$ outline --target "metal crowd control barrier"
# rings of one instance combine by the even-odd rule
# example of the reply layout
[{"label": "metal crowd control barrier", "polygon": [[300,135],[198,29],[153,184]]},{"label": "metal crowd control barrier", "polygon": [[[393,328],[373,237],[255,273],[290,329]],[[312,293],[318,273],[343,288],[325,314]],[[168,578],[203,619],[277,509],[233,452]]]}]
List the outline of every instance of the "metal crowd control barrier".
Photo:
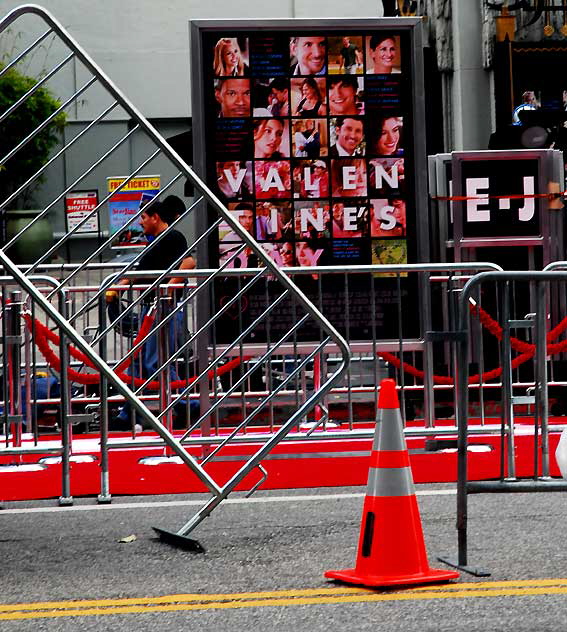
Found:
[{"label": "metal crowd control barrier", "polygon": [[[217,375],[225,383],[213,385],[206,395],[209,401],[204,414],[194,415],[191,406],[184,406],[182,445],[202,448],[202,459],[211,460],[209,446],[218,446],[230,431],[230,442],[261,443],[271,438],[287,417],[302,406],[317,388],[316,368],[319,361],[319,379],[332,372],[341,357],[335,344],[312,356],[318,343],[301,341],[296,338],[272,347],[278,355],[268,353],[269,349],[265,343],[244,342],[233,348],[210,345],[207,351],[207,363],[214,363],[225,354],[226,364],[218,367]],[[441,332],[428,332],[417,341],[404,338],[401,317],[395,329],[399,334],[396,340],[355,341],[347,337],[354,359],[348,371],[320,402],[321,410],[306,424],[298,422],[289,439],[347,439],[371,437],[373,424],[361,425],[354,420],[374,422],[378,380],[388,371],[402,384],[401,396],[407,400],[432,401],[441,395],[452,411],[452,383],[435,383],[432,369],[434,356],[444,356],[443,348],[435,354],[433,339],[455,329],[448,311],[441,310]],[[73,386],[67,408],[75,434],[92,420],[85,413],[96,411],[102,422],[100,430],[102,436],[101,499],[109,498],[108,449],[155,447],[159,444],[154,438],[134,435],[134,439],[108,437],[108,416],[125,398],[113,393],[104,404],[105,389],[100,389],[85,360],[75,353],[68,360]],[[43,293],[63,302],[69,322],[81,324],[78,328],[91,345],[96,345],[114,370],[131,358],[139,344],[123,335],[120,314],[112,329],[107,325],[105,311],[97,304],[96,318],[80,320],[93,296],[101,298],[99,286],[69,285],[62,287],[52,279],[62,296],[59,300],[48,284]],[[350,278],[379,270],[404,275],[418,275],[428,280],[431,294],[430,302],[441,304],[444,296],[453,296],[476,269],[495,268],[492,264],[419,264],[412,266],[329,268],[290,268],[285,271],[291,278],[305,273]],[[168,365],[175,363],[177,373],[187,376],[197,373],[195,357],[186,351],[200,334],[191,309],[191,296],[218,274],[218,270],[192,270],[178,273],[199,281],[185,286],[177,308],[183,310],[188,333],[176,353],[169,354],[168,361],[160,364],[160,374],[165,374],[158,387],[168,379]],[[29,366],[33,377],[38,371],[62,370],[46,345],[45,318],[25,295],[20,302],[30,317],[22,327],[25,335],[23,371]],[[171,413],[177,406],[202,399],[194,381],[166,391],[139,392],[140,397],[167,427],[171,429]],[[37,408],[46,404],[62,405],[53,393],[46,402],[36,396],[37,386],[27,388],[26,417],[34,436],[33,450],[40,450]],[[223,273],[243,283],[253,277],[267,287],[274,282],[265,269],[230,269]],[[421,427],[406,427],[407,435],[456,434],[455,426],[436,426],[431,418]],[[423,367],[418,376],[406,377],[396,358],[403,358]],[[145,285],[133,285],[128,291],[134,304],[147,290]],[[249,370],[246,379],[236,369],[220,374],[232,363]],[[213,317],[203,336],[215,340],[215,323]],[[223,413],[235,408],[241,413],[231,422]],[[396,298],[399,315],[405,308],[403,295]],[[301,365],[295,375],[290,375],[289,363]],[[366,406],[366,419],[355,407],[361,404]],[[150,273],[135,273],[137,283]],[[337,418],[337,405],[342,405],[343,418]],[[65,469],[65,489],[70,488],[68,473]],[[380,354],[388,357],[389,363],[380,360]],[[72,451],[72,445],[64,445],[66,451]],[[130,376],[124,378],[128,384],[134,379]],[[267,301],[265,311],[273,309]],[[52,267],[50,273],[62,272]],[[50,433],[51,445],[56,436]],[[427,382],[432,392],[427,395]],[[90,274],[99,273],[98,266]],[[133,389],[141,384],[132,382]],[[160,321],[166,314],[159,314]]]},{"label": "metal crowd control barrier", "polygon": [[[490,573],[469,564],[467,546],[468,494],[489,493],[567,491],[567,481],[550,477],[549,432],[563,430],[565,425],[549,425],[550,387],[564,390],[567,385],[564,374],[565,364],[553,358],[566,352],[567,346],[565,335],[567,320],[565,313],[555,316],[554,302],[565,293],[567,273],[553,270],[567,267],[567,262],[557,262],[550,265],[545,272],[481,272],[466,283],[459,298],[458,325],[454,338],[456,378],[455,389],[458,435],[458,472],[457,505],[458,561],[443,558],[443,561],[475,575],[482,576]],[[473,313],[480,314],[492,337],[491,353],[501,367],[501,423],[497,431],[500,436],[500,475],[498,480],[468,480],[470,380],[470,368],[471,356],[480,339],[471,332],[471,317]],[[519,418],[515,413],[515,405],[528,403],[534,408],[528,424],[528,430],[533,436],[533,461],[530,473],[523,472],[521,478],[516,471],[515,439],[519,426]],[[496,320],[488,312],[492,310],[498,315]],[[524,297],[518,303],[513,297]]]},{"label": "metal crowd control barrier", "polygon": [[[102,104],[99,114],[70,139],[65,138],[61,147],[41,168],[13,188],[0,203],[0,209],[7,209],[31,189],[58,160],[73,160],[85,165],[85,156],[89,156],[88,166],[44,207],[37,216],[15,236],[8,239],[0,253],[3,270],[27,296],[30,318],[41,312],[32,325],[48,338],[55,333],[60,353],[61,417],[64,435],[69,422],[70,380],[79,378],[68,371],[67,355],[79,357],[100,374],[101,424],[104,433],[108,426],[108,386],[124,397],[141,420],[158,433],[173,454],[180,458],[210,491],[213,497],[192,522],[197,523],[224,499],[283,437],[309,412],[341,377],[349,364],[349,351],[345,341],[312,304],[279,269],[225,208],[221,202],[109,79],[76,42],[48,12],[32,4],[13,9],[0,23],[0,36],[11,28],[27,34],[36,32],[40,24],[40,36],[0,66],[0,78],[14,71],[48,41],[51,59],[60,54],[61,61],[42,73],[25,94],[0,115],[0,124],[7,124],[19,107],[44,87],[49,87],[70,62],[75,66],[75,75],[86,79],[76,91],[60,96],[61,105],[34,129],[26,132],[0,159],[6,174],[30,142],[44,134],[60,113],[73,108],[80,110],[81,99],[89,99]],[[7,255],[20,239],[52,211],[60,210],[66,194],[81,187],[87,177],[107,175],[119,150],[134,138],[151,146],[147,156],[134,166],[114,193],[125,188],[133,178],[155,168],[172,174],[161,188],[161,194],[171,192],[171,186],[186,177],[200,194],[167,229],[172,230],[197,211],[205,213],[208,205],[219,217],[168,269],[143,275],[136,273],[136,279],[152,277],[151,285],[136,298],[140,302],[164,298],[160,286],[172,277],[184,258],[211,235],[223,220],[242,240],[242,244],[223,265],[194,289],[184,293],[181,304],[164,308],[163,319],[150,330],[145,345],[153,335],[165,342],[176,316],[189,306],[208,303],[213,283],[224,275],[240,252],[246,248],[256,255],[263,268],[251,271],[236,295],[232,297],[177,349],[171,349],[154,374],[135,379],[127,385],[106,362],[104,297],[105,291],[134,268],[140,254],[118,274],[105,280],[96,294],[92,296],[68,319],[66,313],[65,291],[89,264],[96,261],[110,245],[111,237],[85,257],[84,265],[72,272],[47,294],[34,283],[33,273],[73,237],[87,221],[106,206],[110,193],[72,229],[45,252],[37,253],[37,259],[22,272]],[[168,391],[174,360],[188,350],[192,339],[197,342],[197,376],[187,380],[182,394],[187,395],[189,390],[198,388],[202,405],[200,418],[191,426],[208,435],[207,395],[211,384],[215,384],[221,362],[230,362],[229,352],[277,316],[277,309],[285,304],[292,305],[296,316],[294,325],[267,345],[262,357],[264,361],[281,354],[287,342],[300,339],[304,327],[318,328],[321,337],[306,357],[289,367],[283,385],[298,380],[303,367],[331,344],[339,359],[333,370],[325,373],[318,385],[227,483],[216,482],[207,470],[205,461],[199,462],[149,409],[139,396],[159,377],[158,389],[162,395]],[[262,315],[242,331],[237,331],[230,344],[212,358],[198,350],[208,350],[210,328],[225,311],[239,309],[242,294],[267,274],[278,291]],[[92,156],[93,139],[99,130],[98,125],[117,112],[131,121],[128,131],[98,156]],[[88,343],[72,325],[91,308],[99,310],[100,331],[96,340]],[[14,355],[9,383],[13,392],[20,390],[15,368],[20,360]],[[255,370],[247,365],[229,391],[234,392]],[[19,402],[14,398],[5,428],[20,422],[12,407]],[[160,534],[178,542],[190,530],[185,526],[178,534]],[[109,500],[108,481],[103,480],[100,500]],[[157,236],[147,249],[156,248],[168,231]],[[17,341],[11,333],[4,340],[4,350]],[[231,440],[229,435],[211,454],[215,454]],[[56,333],[45,327],[46,319],[56,326]],[[66,489],[60,501],[71,501]],[[131,313],[135,306],[129,305],[125,313]],[[60,304],[56,307],[52,303],[57,296]],[[148,210],[153,205],[151,200],[143,209]]]}]

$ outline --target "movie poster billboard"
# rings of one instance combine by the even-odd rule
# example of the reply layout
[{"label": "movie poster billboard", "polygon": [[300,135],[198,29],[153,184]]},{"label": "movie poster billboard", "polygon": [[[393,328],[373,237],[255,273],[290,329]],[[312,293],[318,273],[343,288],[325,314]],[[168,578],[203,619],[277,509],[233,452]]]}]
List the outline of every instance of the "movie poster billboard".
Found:
[{"label": "movie poster billboard", "polygon": [[[417,20],[381,19],[369,20],[269,22],[193,22],[192,37],[194,126],[196,166],[238,221],[280,266],[307,266],[411,263],[423,260],[427,242],[426,165],[423,114],[419,106],[422,87],[421,50]],[[368,321],[368,279],[355,279],[349,288],[353,305],[362,305],[359,322],[351,312],[349,336],[368,340],[371,331],[388,338],[388,323],[397,317],[392,298],[397,280],[374,274],[376,317],[371,327]],[[208,252],[210,267],[219,266],[240,244],[239,236],[222,224]],[[333,310],[337,279],[323,279],[316,292],[323,291],[323,312],[328,316]],[[235,265],[252,268],[258,262],[244,251]],[[402,279],[402,293],[417,298],[418,292],[409,279]],[[309,286],[310,274],[296,278],[298,285]],[[340,330],[342,310],[332,321]],[[313,297],[309,287],[301,287]]]},{"label": "movie poster billboard", "polygon": [[117,235],[117,240],[115,245],[120,246],[139,245],[143,235],[138,214],[142,207],[160,192],[160,175],[140,176],[130,179],[124,187],[116,191],[125,181],[126,177],[107,177],[108,192],[113,194],[108,201],[109,213],[109,229],[111,234]]}]

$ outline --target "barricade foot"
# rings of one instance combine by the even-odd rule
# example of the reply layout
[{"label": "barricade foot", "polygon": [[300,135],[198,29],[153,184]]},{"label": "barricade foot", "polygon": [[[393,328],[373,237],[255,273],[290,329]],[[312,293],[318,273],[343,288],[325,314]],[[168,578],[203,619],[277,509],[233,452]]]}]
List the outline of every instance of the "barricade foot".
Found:
[{"label": "barricade foot", "polygon": [[63,496],[59,497],[58,502],[59,506],[72,506],[74,501],[72,496],[66,497]]},{"label": "barricade foot", "polygon": [[109,494],[99,494],[97,497],[97,503],[100,504],[110,504],[112,501],[112,496]]},{"label": "barricade foot", "polygon": [[205,549],[198,541],[179,534],[158,528],[152,527],[162,541],[177,547],[197,553],[206,553]]},{"label": "barricade foot", "polygon": [[437,560],[453,568],[455,568],[474,576],[479,577],[487,577],[491,576],[491,572],[483,569],[477,568],[472,567],[467,565],[463,565],[453,562],[447,558],[443,557],[437,557]]}]

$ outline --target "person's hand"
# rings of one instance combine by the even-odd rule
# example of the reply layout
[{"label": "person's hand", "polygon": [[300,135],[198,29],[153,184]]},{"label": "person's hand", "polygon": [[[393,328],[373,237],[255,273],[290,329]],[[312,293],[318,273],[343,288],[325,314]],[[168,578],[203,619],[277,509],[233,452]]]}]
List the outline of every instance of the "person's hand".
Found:
[{"label": "person's hand", "polygon": [[111,303],[116,300],[118,300],[118,291],[114,290],[107,290],[105,293],[105,298],[107,303]]}]

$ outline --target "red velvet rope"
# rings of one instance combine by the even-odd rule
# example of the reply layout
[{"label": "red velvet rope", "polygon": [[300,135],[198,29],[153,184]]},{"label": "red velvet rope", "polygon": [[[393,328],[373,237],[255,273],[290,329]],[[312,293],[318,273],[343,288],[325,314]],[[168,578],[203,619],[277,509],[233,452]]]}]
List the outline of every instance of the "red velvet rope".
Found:
[{"label": "red velvet rope", "polygon": [[[493,335],[501,341],[503,332],[502,327],[484,309],[477,305],[470,305],[471,312],[478,316],[481,324]],[[567,329],[567,316],[562,321],[547,334],[547,354],[551,355],[567,351],[567,340],[557,343],[550,343]],[[512,368],[516,368],[531,358],[535,355],[536,346],[511,336],[511,347],[522,354],[512,360]],[[423,380],[425,375],[424,371],[420,370],[406,362],[401,362],[397,356],[387,352],[378,352],[377,355],[408,374]],[[469,377],[469,383],[477,383],[481,381],[488,381],[500,377],[502,373],[502,368],[497,368],[490,371],[474,375]],[[454,385],[453,377],[432,375],[434,384]]]},{"label": "red velvet rope", "polygon": [[[35,318],[36,342],[49,366],[60,372],[61,366],[60,359],[50,347],[49,342],[59,344],[60,337]],[[477,305],[470,305],[471,312],[477,315],[482,325],[498,339],[502,340],[502,327],[484,309]],[[511,363],[512,368],[516,368],[535,355],[535,345],[510,337],[511,345],[514,350],[521,352]],[[406,362],[401,362],[397,356],[387,352],[377,352],[378,356],[394,366],[415,377],[424,380],[425,373]],[[117,376],[126,383],[133,383],[137,387],[144,385],[145,379],[126,375],[123,371],[130,365],[132,358],[139,354],[141,347],[130,358],[119,363],[115,369]],[[85,385],[100,383],[100,375],[84,373],[68,368],[68,376],[71,381]],[[233,359],[215,370],[208,371],[207,378],[211,380],[239,366],[242,361],[247,361],[251,356]],[[502,368],[497,368],[490,371],[470,376],[469,383],[477,383],[498,378],[502,373]],[[152,327],[155,317],[146,314],[134,345],[146,337]],[[547,334],[548,344],[567,329],[567,316],[558,325]],[[70,354],[90,368],[97,369],[87,356],[71,345]],[[550,355],[567,351],[567,340],[547,345],[547,353]],[[194,383],[197,378],[194,376],[186,380],[176,380],[171,383],[171,389],[180,389]],[[453,377],[433,375],[433,384],[454,385]],[[145,385],[148,390],[158,390],[161,382],[154,380]],[[23,314],[26,324],[32,330],[32,322],[30,314]]]},{"label": "red velvet rope", "polygon": [[[61,371],[61,363],[60,359],[50,346],[50,341],[59,343],[59,336],[42,323],[35,319],[35,342],[50,367],[59,372]],[[122,361],[115,369],[116,376],[124,382],[139,387],[144,385],[147,390],[159,390],[161,381],[155,380],[146,383],[145,379],[128,375],[118,370],[126,361]],[[69,367],[66,373],[72,382],[86,385],[99,383],[101,378],[98,373],[83,373]],[[243,362],[249,360],[251,356],[243,356],[230,361],[216,369],[212,369],[207,372],[207,379],[212,380],[236,368]],[[187,379],[171,381],[171,390],[183,389],[197,380],[197,375]],[[81,361],[91,368],[97,369],[87,356],[75,348],[71,346],[70,353],[76,359]],[[140,335],[151,328],[154,319],[150,317],[148,321],[146,316],[136,340],[144,338],[146,334]],[[32,322],[29,314],[24,314],[25,321],[31,329]]]},{"label": "red velvet rope", "polygon": [[[478,315],[481,323],[491,333],[500,340],[502,339],[502,328],[482,307],[475,305],[471,305],[470,309],[472,313]],[[535,345],[522,341],[514,337],[510,337],[512,349],[523,353],[528,352],[535,351]],[[547,334],[547,341],[551,342],[560,335],[567,329],[567,316],[562,321]],[[548,345],[548,353],[558,353],[566,348],[561,346],[566,344],[562,342]]]},{"label": "red velvet rope", "polygon": [[[405,362],[402,363],[396,356],[387,352],[376,353],[386,361],[392,364],[398,369],[403,368],[404,372],[423,380],[425,375],[423,371]],[[481,381],[488,381],[500,377],[502,372],[502,368],[498,368],[481,374],[477,374],[469,377],[469,383],[478,383]],[[512,368],[516,368],[534,356],[534,352],[528,352],[520,355],[512,360]],[[441,376],[433,375],[433,380],[434,384],[454,385],[454,378],[447,376]]]},{"label": "red velvet rope", "polygon": [[[148,313],[143,320],[139,331],[132,345],[134,347],[148,335],[155,320],[155,313]],[[36,319],[34,320],[36,332],[40,330],[46,339],[53,344],[59,344],[60,340],[60,336]],[[89,367],[96,370],[96,368],[89,358],[79,350],[70,345],[69,350],[72,357]],[[125,371],[130,365],[133,359],[137,357],[141,350],[141,346],[128,358],[114,368],[117,373]],[[32,323],[31,316],[26,313],[22,315],[30,331],[32,331]]]}]

